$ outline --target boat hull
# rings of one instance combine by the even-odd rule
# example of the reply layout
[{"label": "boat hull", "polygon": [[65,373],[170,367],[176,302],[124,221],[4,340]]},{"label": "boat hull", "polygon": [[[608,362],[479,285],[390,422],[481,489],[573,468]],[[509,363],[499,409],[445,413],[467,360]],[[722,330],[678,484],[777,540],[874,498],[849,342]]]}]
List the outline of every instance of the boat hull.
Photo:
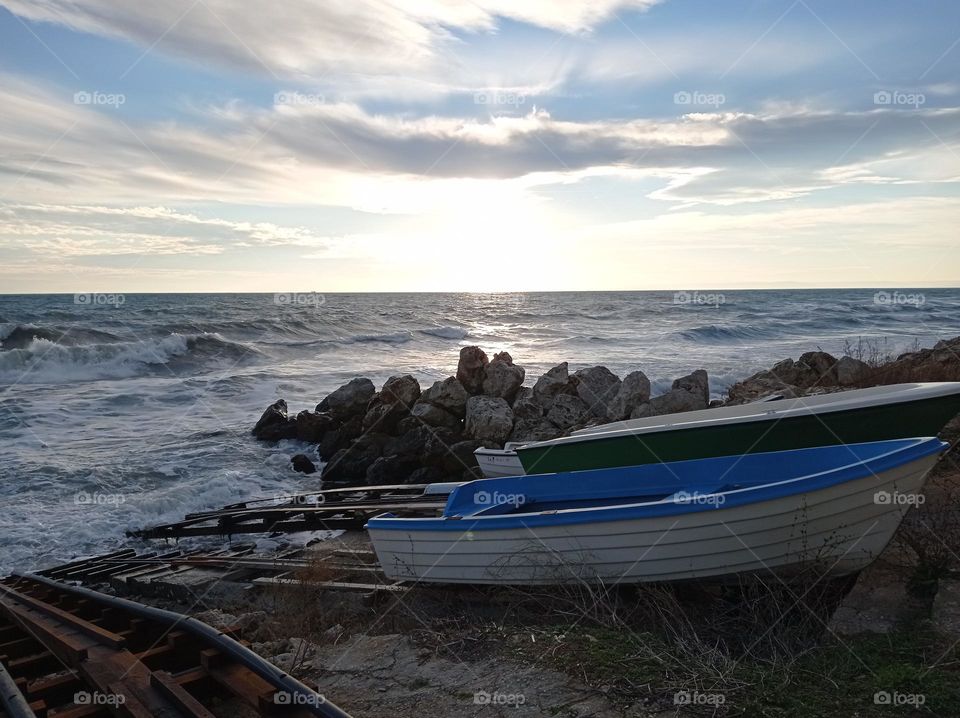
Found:
[{"label": "boat hull", "polygon": [[[561,584],[587,581],[609,584],[705,579],[742,574],[792,573],[799,569],[812,568],[833,576],[859,571],[880,555],[915,499],[937,457],[931,455],[867,476],[820,489],[759,502],[676,515],[564,525],[483,529],[464,519],[463,530],[403,530],[368,527],[384,574],[393,579],[448,583],[505,584]],[[889,501],[877,500],[880,494],[895,497]]]},{"label": "boat hull", "polygon": [[731,455],[737,455],[935,435],[960,411],[960,395],[952,395],[838,411],[779,417],[775,415],[754,421],[731,423],[718,422],[703,426],[668,427],[661,431],[605,437],[602,433],[584,435],[582,440],[557,443],[530,444],[516,449],[525,474],[536,474],[629,466]]}]

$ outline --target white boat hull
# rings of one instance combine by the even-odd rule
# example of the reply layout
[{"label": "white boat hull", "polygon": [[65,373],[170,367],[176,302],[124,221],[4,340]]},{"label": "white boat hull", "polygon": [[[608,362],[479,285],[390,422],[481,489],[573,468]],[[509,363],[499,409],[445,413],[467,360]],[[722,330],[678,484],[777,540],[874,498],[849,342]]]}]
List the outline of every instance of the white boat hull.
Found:
[{"label": "white boat hull", "polygon": [[[750,504],[670,516],[532,528],[459,531],[369,529],[383,571],[390,579],[450,583],[507,584],[552,584],[587,581],[614,584],[699,579],[735,574],[780,572],[813,565],[835,576],[862,570],[882,552],[917,496],[937,456],[927,456],[872,476],[837,484],[820,490],[786,496]],[[890,502],[876,501],[878,491],[896,498]]]},{"label": "white boat hull", "polygon": [[475,451],[474,455],[485,478],[498,478],[524,475],[524,469],[516,452],[509,449],[496,449],[480,448]]}]

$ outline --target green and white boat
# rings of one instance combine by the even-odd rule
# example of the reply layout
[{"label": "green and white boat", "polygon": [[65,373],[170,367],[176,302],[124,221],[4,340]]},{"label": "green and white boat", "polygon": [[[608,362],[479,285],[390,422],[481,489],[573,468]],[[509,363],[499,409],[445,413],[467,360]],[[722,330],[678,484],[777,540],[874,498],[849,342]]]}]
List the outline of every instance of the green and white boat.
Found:
[{"label": "green and white boat", "polygon": [[578,431],[567,437],[509,447],[505,450],[478,449],[476,455],[482,469],[495,456],[500,476],[509,462],[526,474],[534,474],[597,469],[844,444],[936,435],[948,421],[960,412],[960,382],[898,384],[812,396],[686,412],[611,423]]}]

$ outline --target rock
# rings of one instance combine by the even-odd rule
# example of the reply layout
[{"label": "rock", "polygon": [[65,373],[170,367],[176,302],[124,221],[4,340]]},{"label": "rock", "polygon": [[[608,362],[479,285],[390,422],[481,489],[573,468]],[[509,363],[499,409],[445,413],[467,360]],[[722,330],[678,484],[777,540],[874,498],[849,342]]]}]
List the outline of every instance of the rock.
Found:
[{"label": "rock", "polygon": [[312,474],[316,472],[316,466],[310,458],[303,454],[296,454],[291,459],[292,466],[295,471],[306,474]]},{"label": "rock", "polygon": [[328,413],[305,411],[299,412],[296,418],[296,439],[310,443],[320,443],[326,434],[339,427],[339,422]]},{"label": "rock", "polygon": [[699,369],[686,376],[676,379],[672,385],[672,390],[684,390],[694,395],[699,408],[707,408],[709,401],[709,381],[707,371]]},{"label": "rock", "polygon": [[609,405],[620,390],[621,380],[604,366],[595,366],[576,371],[573,375],[577,393],[581,400],[588,406],[590,413],[597,417],[606,418],[608,414]]},{"label": "rock", "polygon": [[513,401],[512,408],[515,418],[518,419],[536,420],[542,418],[544,413],[543,408],[534,397],[533,389],[530,387],[520,387]]},{"label": "rock", "polygon": [[349,446],[352,441],[360,436],[363,430],[362,422],[363,418],[359,414],[344,422],[338,427],[324,434],[317,448],[319,456],[326,460],[333,456],[336,452]]},{"label": "rock", "polygon": [[400,455],[378,457],[368,468],[366,472],[366,483],[373,486],[405,483],[409,481],[411,474],[420,466],[417,457]]},{"label": "rock", "polygon": [[384,446],[384,454],[393,454],[415,456],[419,456],[425,453],[427,443],[433,435],[430,427],[418,423],[417,425],[405,432],[399,437],[389,439]]},{"label": "rock", "polygon": [[376,395],[371,401],[367,411],[364,415],[362,425],[364,430],[374,430],[384,433],[394,433],[400,421],[409,414],[401,403],[383,403],[379,395]]},{"label": "rock", "polygon": [[297,433],[296,421],[288,417],[286,400],[280,399],[269,406],[263,413],[251,432],[258,440],[275,441],[295,438]]},{"label": "rock", "polygon": [[549,421],[541,417],[533,419],[518,419],[514,425],[509,441],[514,442],[543,441],[559,437],[561,433],[560,429]]},{"label": "rock", "polygon": [[443,482],[449,478],[442,469],[436,466],[423,466],[415,469],[409,476],[408,483],[415,484],[426,484]]},{"label": "rock", "polygon": [[324,481],[347,482],[365,481],[367,469],[382,455],[384,447],[391,437],[375,432],[371,432],[363,435],[352,442],[350,446],[337,452],[323,468],[322,477]]},{"label": "rock", "polygon": [[783,393],[790,396],[797,396],[801,393],[796,385],[786,384],[771,372],[761,372],[733,385],[728,391],[728,404],[740,404],[752,401],[776,393]]},{"label": "rock", "polygon": [[615,397],[609,402],[607,418],[613,421],[624,420],[631,416],[632,412],[642,405],[649,401],[651,385],[646,375],[641,371],[634,371],[625,376]]},{"label": "rock", "polygon": [[461,348],[456,378],[470,395],[479,394],[482,390],[485,377],[485,369],[489,362],[485,353],[477,346],[469,346]]},{"label": "rock", "polygon": [[798,364],[808,368],[810,372],[803,384],[810,385],[831,386],[837,383],[836,365],[838,360],[828,353],[820,351],[812,351],[802,354],[798,360]]},{"label": "rock", "polygon": [[407,409],[411,409],[421,395],[421,389],[416,379],[410,375],[391,376],[384,384],[379,395],[382,405],[399,405]]},{"label": "rock", "polygon": [[671,391],[652,399],[648,405],[653,415],[671,414],[707,408],[707,403],[703,401],[702,396],[695,394],[684,389],[671,389]]},{"label": "rock", "polygon": [[563,394],[576,395],[577,391],[569,376],[567,361],[552,368],[537,380],[533,388],[533,395],[536,401],[543,407],[544,411],[549,411],[556,397]]},{"label": "rock", "polygon": [[649,401],[638,405],[636,408],[631,411],[629,419],[635,419],[644,418],[656,415],[656,411]]},{"label": "rock", "polygon": [[435,405],[424,402],[417,402],[411,411],[411,416],[431,426],[440,426],[450,428],[457,428],[460,424],[460,420],[455,416],[449,412]]},{"label": "rock", "polygon": [[870,369],[869,365],[862,361],[849,356],[843,356],[836,362],[836,368],[837,382],[842,386],[848,386],[853,385],[869,376]]},{"label": "rock", "polygon": [[328,413],[335,418],[343,420],[356,415],[362,415],[366,410],[368,404],[376,392],[373,382],[369,379],[360,377],[353,379],[330,394],[317,405],[316,411]]},{"label": "rock", "polygon": [[436,382],[422,394],[420,400],[431,404],[447,411],[460,419],[464,418],[466,404],[469,394],[456,377],[449,377],[441,381]]},{"label": "rock", "polygon": [[566,394],[559,394],[555,398],[546,415],[547,419],[554,425],[562,429],[567,429],[579,423],[583,423],[590,414],[589,408],[584,401],[577,396]]},{"label": "rock", "polygon": [[499,397],[479,396],[472,396],[468,401],[466,407],[466,419],[465,432],[467,436],[500,445],[509,437],[513,426],[513,412],[505,399]]},{"label": "rock", "polygon": [[509,402],[513,400],[525,377],[525,371],[522,367],[514,365],[511,356],[506,352],[501,352],[495,356],[485,368],[482,390],[484,395],[504,398]]},{"label": "rock", "polygon": [[473,452],[485,444],[482,440],[467,439],[447,445],[440,464],[441,468],[450,473],[458,475],[465,469],[473,468],[478,466]]}]

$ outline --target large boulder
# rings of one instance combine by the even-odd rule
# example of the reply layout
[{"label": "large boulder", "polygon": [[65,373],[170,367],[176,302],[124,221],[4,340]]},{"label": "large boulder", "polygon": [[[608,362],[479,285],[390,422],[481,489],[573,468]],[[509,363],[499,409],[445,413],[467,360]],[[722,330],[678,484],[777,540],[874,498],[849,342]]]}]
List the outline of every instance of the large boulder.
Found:
[{"label": "large boulder", "polygon": [[547,412],[546,417],[550,423],[562,429],[566,429],[585,422],[590,413],[589,408],[585,402],[577,396],[566,394],[559,394],[555,398],[550,408]]},{"label": "large boulder", "polygon": [[608,369],[602,366],[596,366],[588,368],[581,369],[572,374],[578,396],[589,407],[591,414],[597,417],[606,418],[608,414],[610,404],[619,392],[621,385],[621,380]]},{"label": "large boulder", "polygon": [[562,430],[543,417],[534,419],[518,419],[515,423],[509,439],[512,442],[521,442],[542,441],[560,437]]},{"label": "large boulder", "polygon": [[416,457],[405,455],[391,455],[377,458],[367,469],[365,477],[366,483],[372,486],[397,484],[409,482],[414,471],[420,466]]},{"label": "large boulder", "polygon": [[328,413],[318,412],[312,412],[308,410],[299,412],[296,418],[296,438],[302,441],[319,444],[327,433],[339,427],[339,422]]},{"label": "large boulder", "polygon": [[849,356],[843,356],[836,363],[836,367],[837,382],[842,386],[850,386],[856,384],[869,376],[870,372],[870,367],[867,363]]},{"label": "large boulder", "polygon": [[408,410],[412,408],[421,395],[421,389],[416,379],[412,375],[391,376],[384,384],[379,395],[382,404],[389,405],[398,405]]},{"label": "large boulder", "polygon": [[695,398],[699,408],[707,408],[709,401],[709,381],[707,371],[699,369],[686,376],[676,379],[672,385],[672,390],[682,390],[691,393]]},{"label": "large boulder", "polygon": [[[459,473],[463,466],[461,459],[456,453],[454,448],[463,441],[463,436],[457,431],[441,428],[437,428],[432,430],[425,444],[421,457],[424,464],[449,467],[453,473]],[[475,464],[475,461],[468,461],[468,466]]]},{"label": "large boulder", "polygon": [[328,413],[334,417],[342,420],[365,413],[367,405],[376,392],[373,382],[367,378],[360,377],[353,379],[330,394],[317,405],[316,411]]},{"label": "large boulder", "polygon": [[419,402],[413,406],[411,413],[411,417],[431,426],[439,427],[456,428],[460,427],[460,419],[444,409],[430,403],[424,402]]},{"label": "large boulder", "polygon": [[535,399],[532,387],[520,387],[513,401],[512,408],[515,419],[538,420],[543,417],[544,411],[539,402]]},{"label": "large boulder", "polygon": [[569,375],[567,361],[552,368],[538,379],[533,388],[533,396],[545,411],[549,411],[556,397],[560,395],[577,395],[577,390]]},{"label": "large boulder", "polygon": [[607,418],[613,421],[625,420],[642,405],[649,401],[651,385],[649,379],[643,372],[638,370],[630,373],[625,376],[615,397],[609,402]]},{"label": "large boulder", "polygon": [[458,475],[466,469],[472,469],[478,467],[474,451],[484,445],[483,440],[467,439],[452,444],[447,447],[441,467],[449,473]]},{"label": "large boulder", "polygon": [[683,389],[672,389],[671,391],[651,399],[648,405],[651,415],[657,415],[677,413],[708,408],[706,403],[698,395]]},{"label": "large boulder", "polygon": [[513,423],[513,413],[505,398],[481,396],[471,396],[466,405],[466,416],[465,433],[469,437],[500,445],[506,441],[512,431]]},{"label": "large boulder", "polygon": [[316,466],[310,458],[303,454],[296,454],[291,459],[292,468],[298,472],[306,474],[312,474],[316,472]]},{"label": "large boulder", "polygon": [[828,353],[821,351],[813,351],[804,353],[800,357],[797,363],[811,370],[808,383],[811,385],[830,386],[837,384],[836,371],[837,359]]},{"label": "large boulder", "polygon": [[466,402],[470,395],[456,377],[449,377],[443,380],[435,382],[432,386],[421,394],[420,401],[426,402],[445,410],[461,420],[465,415]]},{"label": "large boulder", "polygon": [[321,477],[325,481],[344,483],[361,483],[365,481],[367,469],[383,454],[383,449],[391,437],[377,432],[369,432],[354,440],[349,447],[337,451],[325,465]]},{"label": "large boulder", "polygon": [[319,443],[317,449],[319,456],[328,461],[336,452],[349,446],[351,442],[363,433],[362,416],[356,415],[341,424],[336,428],[325,433]]},{"label": "large boulder", "polygon": [[525,377],[525,370],[521,367],[514,364],[510,355],[506,351],[496,354],[485,368],[482,390],[484,395],[500,397],[512,402]]},{"label": "large boulder", "polygon": [[263,413],[253,428],[251,433],[259,440],[272,441],[296,438],[297,432],[296,420],[289,417],[287,405],[284,399],[280,399],[269,406]]},{"label": "large boulder", "polygon": [[456,378],[471,396],[482,392],[485,375],[485,369],[489,362],[485,353],[479,346],[469,346],[461,348],[457,371]]},{"label": "large boulder", "polygon": [[394,433],[400,421],[410,414],[401,403],[384,403],[378,394],[371,401],[366,412],[363,417],[362,426],[365,431],[375,430],[384,433]]}]

